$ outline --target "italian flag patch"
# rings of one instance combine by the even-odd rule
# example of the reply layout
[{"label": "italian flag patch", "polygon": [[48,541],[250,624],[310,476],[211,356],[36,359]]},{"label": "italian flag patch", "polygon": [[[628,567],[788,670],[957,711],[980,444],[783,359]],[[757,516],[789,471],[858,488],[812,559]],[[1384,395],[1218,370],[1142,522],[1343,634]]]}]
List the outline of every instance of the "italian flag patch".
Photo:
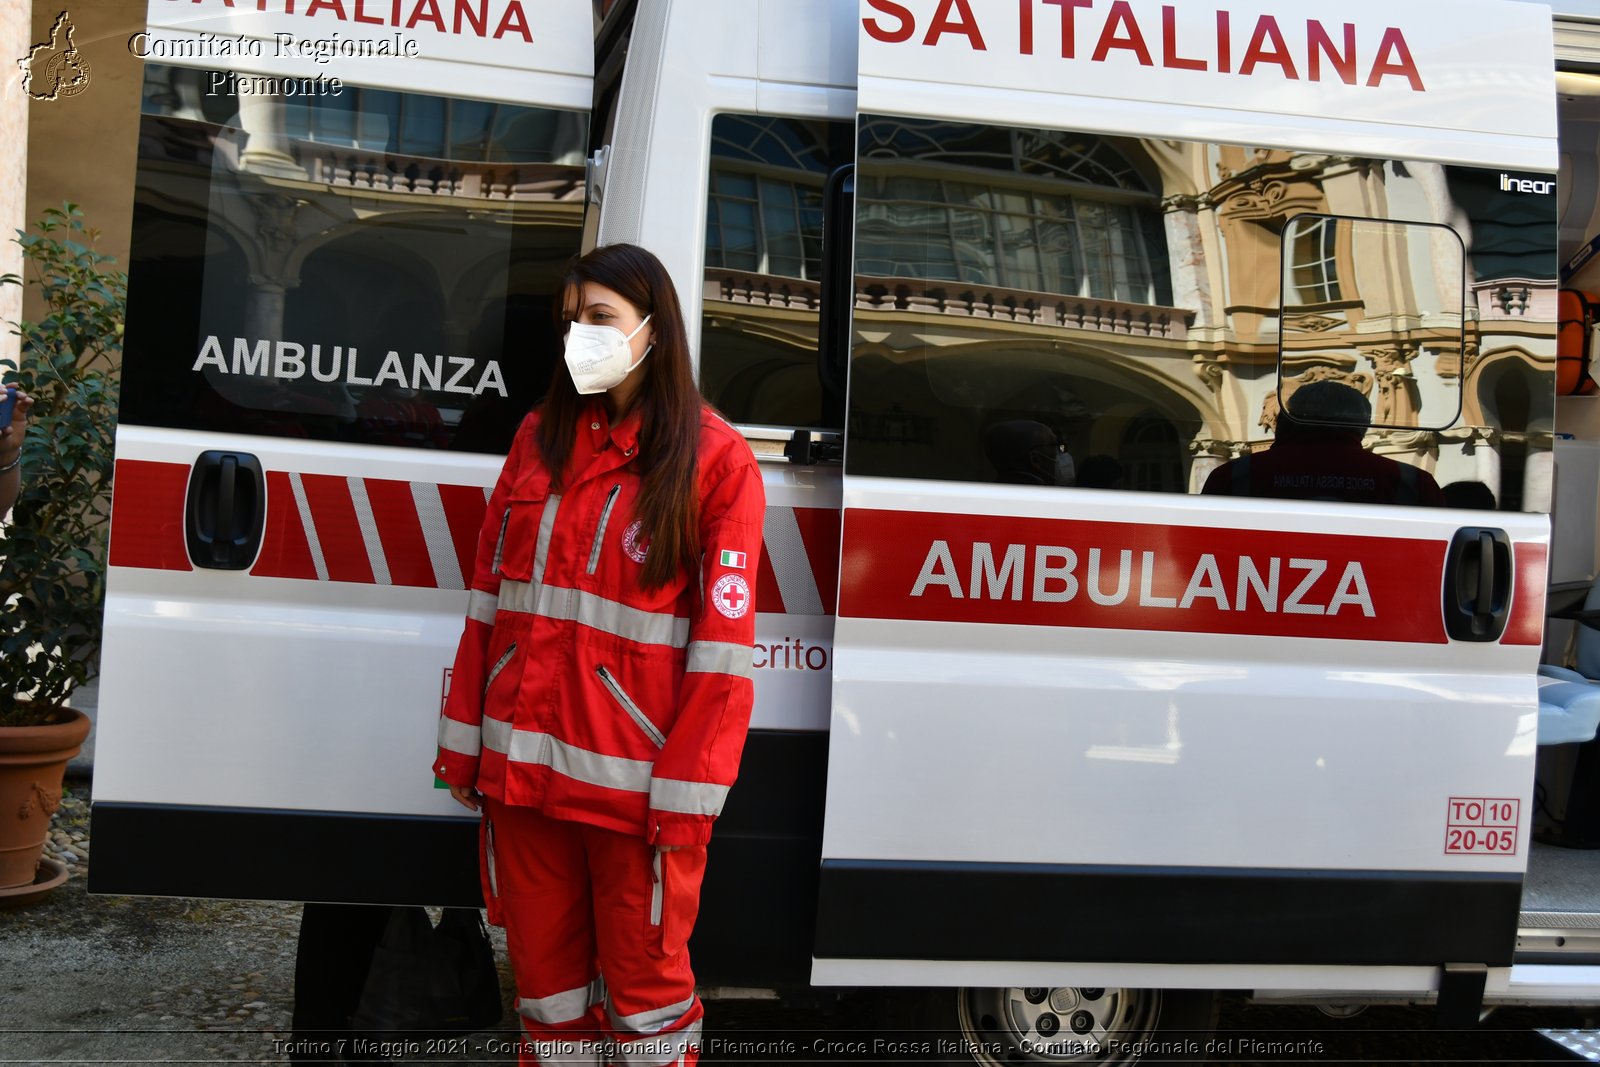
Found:
[{"label": "italian flag patch", "polygon": [[747,553],[727,550],[720,550],[720,562],[721,566],[734,569],[745,569],[747,564]]}]

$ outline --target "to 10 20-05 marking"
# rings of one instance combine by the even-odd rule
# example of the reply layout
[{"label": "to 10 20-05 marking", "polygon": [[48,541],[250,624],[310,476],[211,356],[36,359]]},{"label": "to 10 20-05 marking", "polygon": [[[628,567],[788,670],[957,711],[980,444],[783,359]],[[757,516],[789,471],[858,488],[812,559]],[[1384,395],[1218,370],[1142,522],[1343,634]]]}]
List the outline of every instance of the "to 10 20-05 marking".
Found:
[{"label": "to 10 20-05 marking", "polygon": [[1515,855],[1518,849],[1518,832],[1520,817],[1520,800],[1514,798],[1450,797],[1447,803],[1447,822],[1444,852],[1448,855]]}]

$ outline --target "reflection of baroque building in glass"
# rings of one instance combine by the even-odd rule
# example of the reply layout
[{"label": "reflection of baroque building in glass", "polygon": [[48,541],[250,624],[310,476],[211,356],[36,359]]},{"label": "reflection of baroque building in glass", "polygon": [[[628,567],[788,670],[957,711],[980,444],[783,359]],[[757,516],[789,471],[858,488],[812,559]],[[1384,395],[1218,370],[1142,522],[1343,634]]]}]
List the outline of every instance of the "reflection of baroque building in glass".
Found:
[{"label": "reflection of baroque building in glass", "polygon": [[[1435,472],[1440,481],[1481,480],[1516,507],[1525,484],[1547,493],[1555,284],[1543,262],[1522,263],[1516,246],[1545,247],[1554,206],[1523,202],[1520,220],[1493,196],[1493,176],[1458,168],[1227,146],[863,117],[856,178],[855,319],[851,413],[852,446],[871,470],[908,476],[984,479],[993,476],[978,443],[984,427],[1002,419],[1032,419],[1050,426],[1078,459],[1108,455],[1121,463],[1125,487],[1194,492],[1219,462],[1268,444],[1282,397],[1307,381],[1332,378],[1355,385],[1374,405],[1368,447]],[[828,168],[821,123],[784,127],[794,146],[781,158],[758,150],[779,119],[739,146],[741,130],[724,115],[712,168],[705,340],[708,393],[739,420],[816,426],[814,257],[766,251],[775,227],[789,250],[820,237],[820,208],[812,231],[789,203],[816,203]],[[764,158],[759,184],[724,159],[741,151]],[[738,180],[747,194],[732,226],[728,192]]]}]

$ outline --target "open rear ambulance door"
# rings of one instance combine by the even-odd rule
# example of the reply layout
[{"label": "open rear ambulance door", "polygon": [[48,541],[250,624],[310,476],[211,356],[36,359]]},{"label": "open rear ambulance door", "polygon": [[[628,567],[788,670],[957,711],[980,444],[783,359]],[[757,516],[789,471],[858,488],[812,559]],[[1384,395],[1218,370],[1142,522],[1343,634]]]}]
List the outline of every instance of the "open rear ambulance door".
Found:
[{"label": "open rear ambulance door", "polygon": [[[864,1],[861,10],[854,313],[826,818],[813,978],[819,984],[1015,987],[990,1020],[1013,1040],[1106,1033],[1093,1001],[1111,987],[1438,990],[1444,965],[1510,965],[1530,815],[1548,520],[1554,327],[1555,150],[1548,12],[1532,5],[1475,0],[1450,15],[1370,1],[1297,5],[1293,18],[1140,2],[1067,6]],[[1268,446],[1295,391],[1325,381],[1366,399],[1360,418],[1328,417],[1319,439],[1357,438],[1378,463],[1321,444],[1255,487],[1225,462]],[[1424,472],[1491,492],[1447,509]]]},{"label": "open rear ambulance door", "polygon": [[93,795],[94,891],[387,903],[471,903],[476,900],[476,821],[428,773],[487,495],[519,419],[542,393],[558,349],[549,299],[582,239],[586,139],[593,83],[593,6],[586,0],[494,0],[454,6],[359,4],[351,21],[331,6],[179,5],[151,0],[146,54]]}]

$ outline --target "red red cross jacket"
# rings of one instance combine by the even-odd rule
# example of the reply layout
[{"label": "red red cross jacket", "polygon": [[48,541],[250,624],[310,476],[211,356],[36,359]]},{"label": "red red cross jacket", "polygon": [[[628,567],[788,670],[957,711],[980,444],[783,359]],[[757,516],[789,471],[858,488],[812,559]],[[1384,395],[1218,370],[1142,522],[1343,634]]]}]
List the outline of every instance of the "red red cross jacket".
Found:
[{"label": "red red cross jacket", "polygon": [[662,588],[646,590],[639,584],[648,547],[640,537],[635,508],[642,480],[633,469],[638,430],[637,413],[613,428],[597,402],[581,418],[568,475],[556,489],[539,455],[531,416],[519,431],[491,497],[478,547],[467,618],[440,724],[435,774],[451,785],[474,785],[487,796],[564,818],[640,835],[659,846],[705,844],[737,772],[753,699],[754,587],[764,511],[764,490],[754,456],[740,435],[708,409],[702,413],[698,458],[701,570],[681,574]]}]

